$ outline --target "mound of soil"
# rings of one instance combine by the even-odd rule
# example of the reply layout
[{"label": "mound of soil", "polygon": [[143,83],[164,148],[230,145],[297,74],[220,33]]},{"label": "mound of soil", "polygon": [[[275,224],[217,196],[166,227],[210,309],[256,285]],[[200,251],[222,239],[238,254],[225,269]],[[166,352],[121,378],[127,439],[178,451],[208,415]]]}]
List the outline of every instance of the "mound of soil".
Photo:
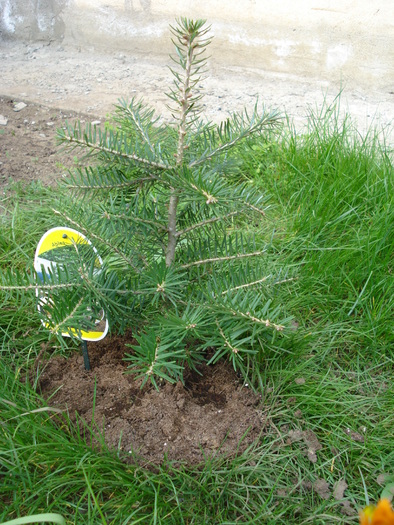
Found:
[{"label": "mound of soil", "polygon": [[[39,364],[44,369],[40,377],[39,388],[50,406],[67,410],[72,421],[84,420],[90,427],[93,423],[104,435],[105,442],[110,448],[119,449],[121,457],[156,464],[162,463],[166,457],[171,461],[189,464],[199,463],[206,457],[216,455],[234,455],[244,450],[256,440],[264,429],[264,419],[259,408],[260,398],[242,384],[229,363],[221,362],[213,366],[200,365],[197,371],[190,370],[186,371],[184,384],[161,384],[158,391],[151,385],[145,385],[141,390],[141,381],[127,373],[127,365],[123,359],[125,352],[130,353],[131,349],[125,345],[133,342],[130,334],[122,337],[114,336],[88,346],[92,370],[85,371],[82,355],[76,354],[69,358],[55,357]],[[81,433],[84,427],[79,422]]]}]

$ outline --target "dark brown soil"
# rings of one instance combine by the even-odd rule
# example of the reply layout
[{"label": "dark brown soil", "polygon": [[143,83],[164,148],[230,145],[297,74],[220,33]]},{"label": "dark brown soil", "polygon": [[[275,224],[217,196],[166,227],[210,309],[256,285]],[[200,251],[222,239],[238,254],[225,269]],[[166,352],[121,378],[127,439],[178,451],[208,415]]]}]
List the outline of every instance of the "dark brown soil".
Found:
[{"label": "dark brown soil", "polygon": [[216,455],[232,456],[244,450],[255,441],[264,430],[264,419],[259,408],[260,398],[241,382],[229,364],[222,362],[213,366],[201,365],[198,371],[186,371],[184,384],[161,384],[158,391],[151,384],[140,388],[141,382],[126,372],[127,366],[123,359],[125,353],[132,350],[124,345],[133,341],[130,336],[110,337],[88,346],[92,370],[85,371],[82,355],[76,354],[69,358],[55,357],[47,361],[41,361],[39,366],[44,368],[39,385],[42,393],[50,406],[67,410],[73,423],[82,418],[90,428],[94,419],[95,429],[103,432],[106,444],[113,449],[119,449],[121,457],[153,464],[162,463],[165,458],[172,461],[189,464],[199,463],[206,457]]}]

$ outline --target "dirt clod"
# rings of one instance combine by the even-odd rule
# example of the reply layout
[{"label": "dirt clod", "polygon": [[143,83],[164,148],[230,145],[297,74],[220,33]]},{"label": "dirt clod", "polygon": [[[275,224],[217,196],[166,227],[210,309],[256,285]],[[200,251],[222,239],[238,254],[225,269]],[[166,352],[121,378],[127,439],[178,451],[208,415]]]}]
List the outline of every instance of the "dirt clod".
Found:
[{"label": "dirt clod", "polygon": [[331,491],[330,490],[329,485],[324,479],[318,478],[313,484],[313,488],[318,495],[323,499],[327,500],[329,499],[331,495]]},{"label": "dirt clod", "polygon": [[304,431],[298,429],[296,430],[291,430],[289,433],[289,444],[298,442],[303,441],[307,448],[305,454],[312,463],[317,463],[317,456],[316,452],[322,449],[322,446],[318,440],[316,435],[313,431],[309,429]]}]

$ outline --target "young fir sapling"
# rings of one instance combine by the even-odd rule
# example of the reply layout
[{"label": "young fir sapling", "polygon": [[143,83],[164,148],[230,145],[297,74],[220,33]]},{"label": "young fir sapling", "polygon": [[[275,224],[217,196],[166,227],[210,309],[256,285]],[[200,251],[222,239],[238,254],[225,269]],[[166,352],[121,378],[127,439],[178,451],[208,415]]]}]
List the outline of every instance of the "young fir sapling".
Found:
[{"label": "young fir sapling", "polygon": [[278,125],[280,118],[276,111],[259,113],[257,103],[252,112],[235,113],[218,126],[201,118],[202,110],[200,84],[207,71],[206,47],[211,43],[205,21],[180,18],[171,30],[176,53],[172,69],[173,85],[168,97],[173,124],[164,123],[141,100],[120,101],[114,116],[115,125],[102,130],[94,126],[69,125],[58,133],[59,142],[70,148],[81,148],[94,159],[92,166],[76,169],[67,180],[70,196],[62,199],[54,213],[72,227],[84,234],[96,247],[104,262],[100,272],[94,272],[94,264],[79,265],[85,269],[70,281],[70,274],[60,270],[51,276],[52,294],[50,323],[57,327],[86,319],[86,308],[93,304],[104,309],[111,325],[121,329],[132,325],[137,343],[126,357],[132,369],[156,385],[157,377],[172,381],[182,380],[185,364],[193,367],[201,360],[217,361],[222,357],[228,357],[236,369],[246,374],[254,356],[274,334],[283,330],[286,319],[279,320],[281,310],[272,300],[269,283],[273,281],[267,268],[267,244],[247,228],[236,227],[242,217],[264,222],[265,197],[250,185],[234,182],[238,167],[234,150],[256,134],[267,133]]}]

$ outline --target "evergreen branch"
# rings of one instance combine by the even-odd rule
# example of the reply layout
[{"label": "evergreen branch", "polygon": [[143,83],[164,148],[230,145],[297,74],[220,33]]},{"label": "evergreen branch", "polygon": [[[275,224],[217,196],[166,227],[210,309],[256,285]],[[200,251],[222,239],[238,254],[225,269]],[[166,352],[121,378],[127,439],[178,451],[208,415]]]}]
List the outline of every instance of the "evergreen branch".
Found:
[{"label": "evergreen branch", "polygon": [[59,215],[67,220],[71,224],[76,227],[78,231],[85,234],[87,237],[92,238],[97,240],[104,245],[108,247],[118,255],[122,259],[129,265],[138,273],[140,272],[140,269],[136,267],[132,261],[120,250],[115,246],[113,246],[110,242],[94,233],[91,231],[89,231],[80,224],[73,220],[65,214],[57,210],[52,208],[52,210],[55,214]]},{"label": "evergreen branch", "polygon": [[[247,113],[243,114],[234,114],[231,121],[230,118],[217,127],[216,133],[210,128],[205,130],[205,133],[208,133],[207,148],[203,154],[197,159],[189,163],[189,169],[200,165],[231,148],[246,138],[260,131],[266,127],[272,127],[278,123],[279,115],[276,111],[269,114],[264,113],[260,118],[257,113],[257,104],[256,104],[253,115],[249,118]],[[218,147],[210,148],[218,139],[222,142]]]},{"label": "evergreen branch", "polygon": [[292,277],[294,278],[289,278],[281,280],[282,281],[278,281],[272,284],[276,285],[281,284],[288,282],[290,282],[294,281],[298,279],[297,277]]},{"label": "evergreen branch", "polygon": [[196,266],[213,262],[219,262],[245,258],[250,257],[262,255],[267,252],[265,251],[267,250],[261,250],[263,251],[258,251],[251,253],[242,254],[238,254],[231,256],[220,257],[205,259],[182,265],[183,266],[180,267],[185,269],[194,266]]},{"label": "evergreen branch", "polygon": [[229,348],[234,354],[238,354],[239,350],[239,349],[231,345],[230,341],[227,339],[216,318],[215,322],[218,328],[220,334],[224,340],[225,342],[225,346]]},{"label": "evergreen branch", "polygon": [[125,360],[132,361],[133,373],[137,373],[137,377],[143,377],[142,387],[149,378],[157,389],[155,376],[160,377],[172,383],[180,379],[182,375],[183,365],[176,363],[185,359],[185,353],[182,344],[174,344],[173,335],[168,333],[167,334],[161,333],[158,337],[156,329],[152,328],[147,332],[140,335],[136,335],[136,339],[139,345],[126,345],[132,347],[134,351],[134,355],[126,354]]},{"label": "evergreen branch", "polygon": [[154,372],[155,366],[158,360],[159,350],[160,346],[160,342],[158,341],[156,341],[156,345],[153,358],[150,365],[145,373],[148,377],[155,373]]},{"label": "evergreen branch", "polygon": [[[210,259],[219,258],[219,260],[226,260],[230,257],[236,259],[238,255],[248,257],[262,253],[267,250],[267,245],[256,244],[254,234],[250,235],[235,231],[234,234],[227,234],[225,229],[222,224],[220,229],[213,228],[209,235],[194,235],[189,235],[188,242],[183,242],[180,247],[182,250],[182,263],[186,264],[201,260],[204,261]],[[254,280],[259,278],[260,274],[252,277]],[[243,284],[240,282],[236,282],[235,284]]]},{"label": "evergreen branch", "polygon": [[173,187],[177,189],[182,196],[183,202],[189,201],[194,203],[196,202],[203,203],[207,205],[217,204],[219,202],[228,204],[232,201],[237,200],[234,196],[234,188],[231,187],[225,177],[220,174],[214,172],[213,170],[203,169],[193,172],[187,168],[181,168],[176,175],[174,174],[169,174],[168,179]]},{"label": "evergreen branch", "polygon": [[235,291],[253,286],[259,284],[266,281],[271,276],[267,276],[255,281],[250,283],[248,283],[231,288],[227,289],[228,290],[223,291],[221,295],[224,295],[232,291]]},{"label": "evergreen branch", "polygon": [[206,36],[210,30],[210,26],[204,28],[206,20],[198,20],[194,21],[186,18],[178,18],[176,27],[170,26],[174,38],[172,39],[177,55],[175,58],[171,55],[171,59],[181,67],[185,74],[184,78],[177,72],[171,68],[170,69],[174,77],[174,84],[176,88],[166,95],[175,102],[177,107],[173,108],[168,105],[169,109],[175,113],[180,113],[180,116],[173,115],[182,123],[183,118],[192,114],[192,116],[188,121],[188,125],[195,121],[202,108],[197,102],[203,97],[198,93],[194,95],[193,90],[197,83],[201,81],[201,75],[204,74],[207,59],[204,55],[205,49],[212,40]]},{"label": "evergreen branch", "polygon": [[234,309],[230,308],[230,312],[235,316],[239,316],[246,319],[258,324],[264,325],[268,328],[273,328],[278,331],[282,331],[286,328],[285,327],[284,325],[279,325],[272,322],[268,319],[261,319],[254,316],[248,311],[246,313],[238,311]]},{"label": "evergreen branch", "polygon": [[182,230],[177,231],[176,236],[177,237],[179,237],[191,231],[200,227],[203,227],[208,224],[227,219],[241,213],[241,211],[234,211],[224,216],[211,218],[206,220],[202,221]]},{"label": "evergreen branch", "polygon": [[191,107],[189,92],[190,88],[190,79],[193,60],[193,48],[191,45],[191,37],[185,32],[182,38],[186,41],[187,53],[185,68],[185,77],[181,87],[181,97],[179,101],[180,107],[181,105],[178,133],[178,142],[176,162],[179,167],[183,161],[186,131],[186,123],[187,115]]},{"label": "evergreen branch", "polygon": [[220,203],[228,212],[235,209],[240,213],[252,211],[260,215],[265,216],[265,211],[261,208],[267,209],[266,201],[268,197],[263,197],[263,195],[246,183],[236,184],[231,183],[221,169],[215,169],[215,167],[208,166],[192,170],[186,167],[182,167],[177,173],[168,174],[168,182],[172,187],[177,188],[184,202],[198,203],[203,203],[210,206]]},{"label": "evergreen branch", "polygon": [[73,144],[76,146],[86,147],[96,151],[109,154],[118,157],[127,159],[143,165],[158,169],[164,170],[173,169],[173,167],[165,164],[140,157],[135,154],[123,152],[119,149],[114,149],[94,142],[90,142],[86,134],[83,139],[85,140],[77,138],[74,136],[63,134],[58,137],[63,141],[67,141],[71,144]]},{"label": "evergreen branch", "polygon": [[56,325],[54,327],[50,328],[50,331],[55,334],[58,333],[60,327],[65,325],[74,315],[78,309],[81,305],[84,299],[83,295],[80,300],[77,303],[74,308],[69,314],[69,315]]},{"label": "evergreen branch", "polygon": [[165,254],[166,265],[169,266],[174,262],[176,246],[177,242],[176,231],[176,213],[179,199],[174,189],[172,189],[172,193],[170,197],[168,213],[168,225],[167,229],[168,235],[168,241],[166,249],[166,256]]},{"label": "evergreen branch", "polygon": [[115,219],[123,220],[127,221],[140,223],[145,224],[156,227],[160,230],[167,231],[167,227],[164,225],[158,222],[152,220],[139,218],[140,217],[131,216],[124,214],[112,214],[108,212],[104,212],[102,216],[104,218],[108,220]]},{"label": "evergreen branch", "polygon": [[137,132],[144,141],[148,146],[152,154],[156,154],[151,140],[148,133],[147,129],[143,126],[141,122],[141,118],[149,122],[150,126],[152,122],[152,118],[154,114],[154,110],[145,110],[145,113],[140,114],[143,107],[142,102],[135,104],[132,98],[131,104],[126,104],[125,100],[121,101],[122,106],[119,106],[123,111],[130,119],[133,123]]},{"label": "evergreen branch", "polygon": [[96,190],[100,189],[105,190],[110,190],[117,189],[128,188],[132,186],[137,186],[143,183],[157,181],[159,180],[157,176],[152,175],[147,177],[143,177],[118,183],[100,183],[95,185],[87,183],[86,184],[70,183],[67,180],[64,182],[68,189],[89,190]]},{"label": "evergreen branch", "polygon": [[265,217],[266,215],[264,211],[247,202],[248,201],[244,201],[243,204],[247,207],[260,214]]},{"label": "evergreen branch", "polygon": [[195,184],[191,183],[190,182],[190,186],[195,190],[203,195],[206,200],[206,204],[208,205],[214,203],[212,204],[216,204],[218,200],[219,199],[202,188],[198,188]]},{"label": "evergreen branch", "polygon": [[[264,326],[268,328],[273,328],[278,331],[284,331],[285,327],[286,326],[274,323],[268,319],[261,319],[253,315],[248,311],[244,313],[240,311],[233,308],[222,305],[219,306],[219,310],[223,309],[226,311],[231,313],[233,317],[237,316],[242,318],[247,319],[253,322]],[[208,310],[217,314],[218,311],[218,305],[211,305],[207,303],[202,304],[198,303],[194,303],[190,301],[184,301],[180,300],[179,303],[189,307],[191,306],[204,308],[204,310]]]},{"label": "evergreen branch", "polygon": [[75,283],[70,283],[47,285],[32,284],[30,285],[0,285],[0,290],[10,291],[15,290],[28,291],[32,290],[36,291],[45,290],[64,289],[81,286],[79,285],[81,284],[73,282]]},{"label": "evergreen branch", "polygon": [[106,287],[88,277],[89,276],[84,273],[83,278],[86,289],[93,293],[98,304],[105,305],[105,311],[106,317],[110,312],[112,308],[113,315],[120,315],[125,316],[127,310],[130,311],[130,307],[126,305],[124,301],[114,299],[114,294],[124,297],[129,294],[134,295],[142,295],[142,294],[133,290],[122,290]]},{"label": "evergreen branch", "polygon": [[[192,68],[194,60],[194,53],[199,45],[198,40],[201,33],[200,30],[204,22],[200,21],[194,24],[186,19],[180,19],[178,25],[180,29],[172,28],[173,34],[177,36],[181,48],[175,45],[179,58],[179,62],[185,73],[183,81],[179,80],[177,75],[175,75],[177,88],[180,88],[180,98],[173,92],[172,97],[180,106],[180,111],[178,131],[178,141],[176,157],[176,163],[177,167],[181,166],[184,160],[185,144],[185,139],[187,131],[187,119],[188,113],[192,110],[196,100],[192,100],[191,89],[191,82]],[[167,267],[174,263],[177,240],[176,229],[177,209],[179,198],[176,189],[172,188],[169,204],[168,213],[168,240],[165,258]]]},{"label": "evergreen branch", "polygon": [[94,190],[101,189],[105,190],[118,189],[127,188],[134,185],[138,185],[143,182],[149,182],[147,181],[157,180],[157,178],[153,177],[144,178],[135,180],[125,183],[106,185],[95,186],[87,185],[67,184],[67,188],[71,189],[90,190]]}]

